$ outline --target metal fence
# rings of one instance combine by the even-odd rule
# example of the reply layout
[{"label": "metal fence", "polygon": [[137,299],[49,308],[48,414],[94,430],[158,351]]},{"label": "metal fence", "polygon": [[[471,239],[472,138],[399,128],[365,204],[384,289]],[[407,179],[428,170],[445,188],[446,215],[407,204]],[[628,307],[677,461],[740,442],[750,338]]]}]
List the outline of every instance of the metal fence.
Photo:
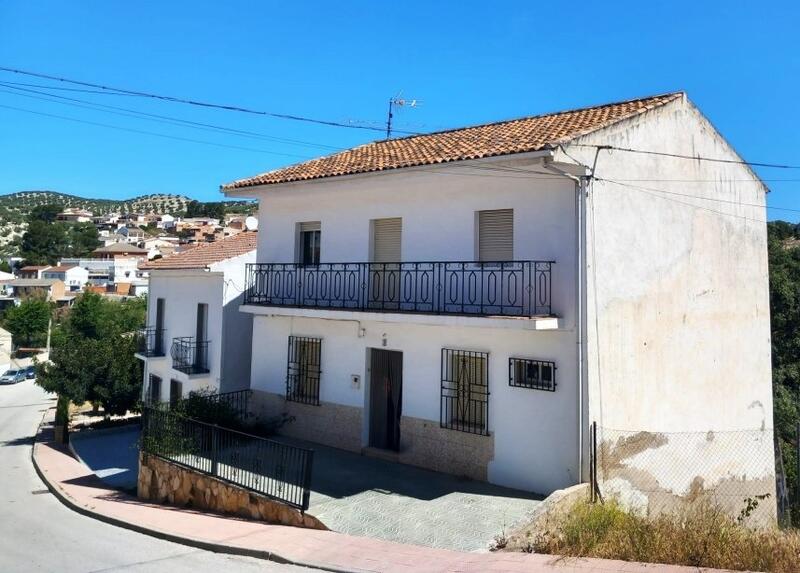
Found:
[{"label": "metal fence", "polygon": [[142,355],[148,357],[160,357],[165,355],[164,348],[164,329],[160,329],[155,327],[144,327],[139,330],[137,334],[137,352]]},{"label": "metal fence", "polygon": [[592,425],[590,450],[591,456],[590,479],[595,486],[592,492],[601,499],[614,498],[628,506],[651,514],[668,513],[678,510],[688,502],[707,501],[738,517],[747,506],[748,500],[759,502],[754,519],[766,522],[776,516],[776,472],[773,431],[768,429],[723,431],[688,432],[623,431]]},{"label": "metal fence", "polygon": [[304,511],[308,509],[313,461],[313,450],[298,447],[205,423],[182,416],[162,408],[144,407],[143,412],[141,450],[146,453],[212,476],[232,484],[263,495]]},{"label": "metal fence", "polygon": [[335,263],[305,265],[293,263],[259,263],[246,265],[245,304],[367,311],[440,314],[526,316],[551,315],[551,277],[554,261],[513,261],[481,262],[462,262]]}]

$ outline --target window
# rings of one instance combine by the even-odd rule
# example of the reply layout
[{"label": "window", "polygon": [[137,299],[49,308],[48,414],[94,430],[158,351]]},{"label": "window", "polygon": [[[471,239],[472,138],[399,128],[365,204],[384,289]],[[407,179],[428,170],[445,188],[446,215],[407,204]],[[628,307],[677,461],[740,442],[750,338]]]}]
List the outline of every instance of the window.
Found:
[{"label": "window", "polygon": [[500,262],[513,260],[513,209],[482,211],[477,212],[477,257],[480,262]]},{"label": "window", "polygon": [[554,362],[542,361],[529,359],[513,358],[509,358],[509,385],[513,387],[517,387],[548,391],[555,391],[556,387],[555,376],[555,372],[556,368]]},{"label": "window", "polygon": [[321,339],[315,338],[289,336],[286,400],[319,406],[319,402]]},{"label": "window", "polygon": [[182,398],[182,382],[171,378],[170,383],[170,405],[173,406]]},{"label": "window", "polygon": [[460,350],[442,349],[440,420],[441,427],[472,433],[488,435],[488,353]]},{"label": "window", "polygon": [[161,400],[161,384],[162,380],[159,376],[151,375],[149,377],[148,393],[147,398],[148,403],[158,404]]},{"label": "window", "polygon": [[305,222],[298,225],[298,253],[297,260],[300,264],[307,265],[316,265],[320,263],[321,222]]}]

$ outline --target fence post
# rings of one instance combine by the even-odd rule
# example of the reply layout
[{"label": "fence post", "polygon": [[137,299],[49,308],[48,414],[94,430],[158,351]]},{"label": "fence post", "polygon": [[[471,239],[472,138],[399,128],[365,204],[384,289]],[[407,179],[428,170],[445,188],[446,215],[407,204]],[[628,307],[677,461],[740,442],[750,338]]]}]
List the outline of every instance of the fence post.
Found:
[{"label": "fence post", "polygon": [[314,453],[313,450],[308,452],[305,462],[303,481],[303,491],[302,510],[303,512],[307,510],[310,504],[311,478],[311,473],[313,465],[313,457]]},{"label": "fence post", "polygon": [[218,468],[218,446],[219,438],[218,431],[218,427],[215,423],[212,427],[211,440],[211,475],[216,476]]},{"label": "fence post", "polygon": [[593,422],[590,426],[589,439],[590,437],[590,477],[589,475],[590,483],[590,499],[591,503],[596,503],[596,491],[595,487],[596,481],[596,454],[595,441],[596,423]]}]

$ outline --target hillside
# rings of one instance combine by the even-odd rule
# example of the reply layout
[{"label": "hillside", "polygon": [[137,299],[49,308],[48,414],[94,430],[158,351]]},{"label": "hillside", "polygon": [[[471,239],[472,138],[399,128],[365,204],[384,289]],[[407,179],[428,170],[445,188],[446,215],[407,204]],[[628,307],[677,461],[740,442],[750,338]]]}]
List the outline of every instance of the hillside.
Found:
[{"label": "hillside", "polygon": [[[192,199],[184,195],[162,194],[152,194],[139,196],[123,200],[95,199],[51,191],[43,190],[41,191],[24,191],[0,196],[0,255],[10,254],[10,244],[24,233],[26,226],[25,221],[30,210],[37,206],[48,204],[57,204],[67,207],[86,209],[96,215],[114,212],[124,213],[128,212],[161,213],[177,215],[186,210],[186,206]],[[253,203],[242,201],[224,201],[226,211],[250,213],[256,209]]]}]

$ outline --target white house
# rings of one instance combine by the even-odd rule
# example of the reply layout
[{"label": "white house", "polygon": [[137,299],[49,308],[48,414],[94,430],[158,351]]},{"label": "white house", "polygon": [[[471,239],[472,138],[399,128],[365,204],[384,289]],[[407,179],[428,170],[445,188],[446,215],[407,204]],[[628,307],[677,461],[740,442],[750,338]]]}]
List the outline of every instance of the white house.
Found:
[{"label": "white house", "polygon": [[58,279],[64,283],[68,291],[77,291],[82,290],[84,286],[89,280],[89,270],[76,264],[63,264],[61,263],[57,266],[48,268],[42,271],[42,278],[49,279]]},{"label": "white house", "polygon": [[[617,466],[631,470],[616,482],[638,494],[654,488],[679,497],[698,487],[712,489],[737,480],[754,484],[752,492],[775,494],[764,185],[682,92],[375,143],[223,185],[226,196],[259,199],[258,264],[249,266],[244,311],[253,316],[252,388],[265,416],[288,411],[296,420],[281,430],[295,437],[544,494],[589,479],[590,423],[598,423],[599,451],[617,453]],[[668,483],[682,447],[697,447],[698,459],[719,461],[713,468],[688,465],[689,478]],[[656,437],[624,450],[611,430]],[[725,447],[720,432],[739,432],[749,437],[741,447]],[[693,435],[691,446],[674,437]]]},{"label": "white house", "polygon": [[154,401],[174,400],[194,390],[210,389],[221,393],[249,387],[252,320],[250,315],[238,312],[243,296],[246,264],[255,262],[256,232],[246,232],[219,242],[204,244],[190,250],[150,262],[142,267],[149,272],[147,328],[142,332],[142,345],[138,355],[144,362],[144,399]]}]

